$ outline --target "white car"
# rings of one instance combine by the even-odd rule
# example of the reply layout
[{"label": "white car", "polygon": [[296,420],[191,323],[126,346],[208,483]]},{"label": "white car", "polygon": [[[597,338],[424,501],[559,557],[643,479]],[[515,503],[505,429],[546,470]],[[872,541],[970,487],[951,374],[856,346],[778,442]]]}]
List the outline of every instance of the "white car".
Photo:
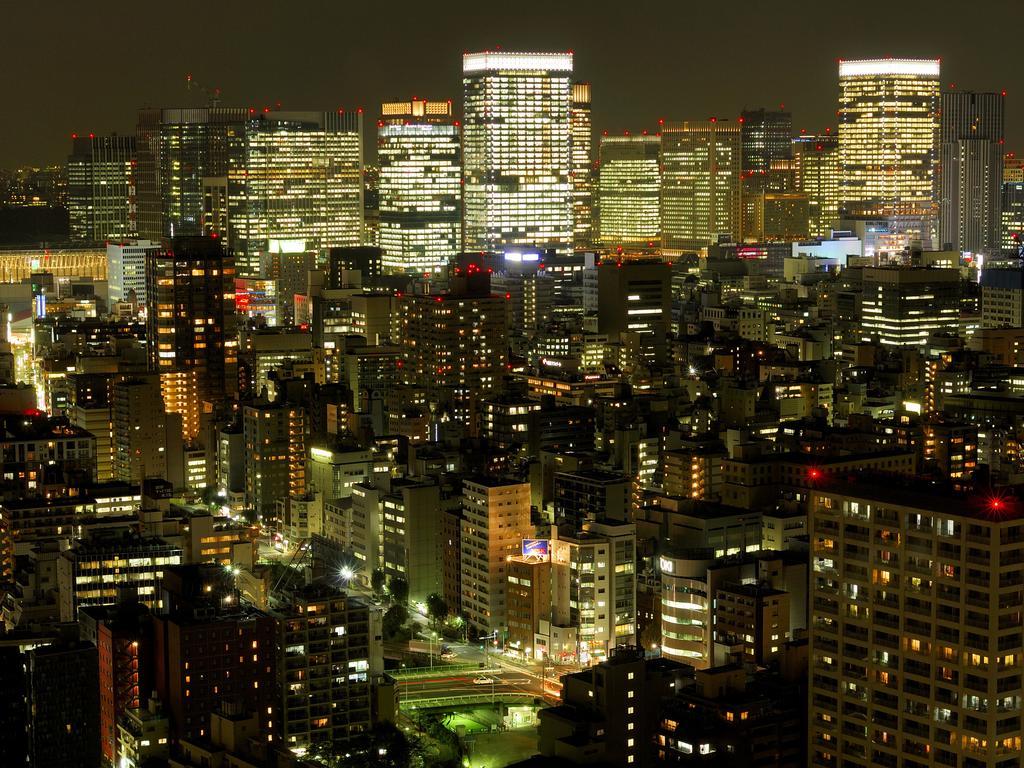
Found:
[{"label": "white car", "polygon": [[490,684],[495,682],[493,678],[485,676],[478,676],[472,681],[476,685],[483,685]]}]

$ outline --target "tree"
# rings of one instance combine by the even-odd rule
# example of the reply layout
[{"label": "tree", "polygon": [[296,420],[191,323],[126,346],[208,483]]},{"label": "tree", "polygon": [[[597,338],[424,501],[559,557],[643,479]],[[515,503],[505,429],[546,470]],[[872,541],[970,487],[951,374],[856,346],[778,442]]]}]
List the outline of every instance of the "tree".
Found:
[{"label": "tree", "polygon": [[408,582],[404,579],[397,577],[392,577],[389,583],[389,591],[394,603],[405,606],[408,602],[409,596],[409,589]]},{"label": "tree", "polygon": [[380,595],[383,593],[385,586],[385,573],[380,569],[376,569],[372,572],[371,579],[371,584],[372,590],[375,595]]},{"label": "tree", "polygon": [[447,618],[449,612],[447,603],[441,595],[437,593],[432,593],[426,598],[427,613],[436,626],[442,622]]},{"label": "tree", "polygon": [[385,613],[382,620],[382,626],[383,634],[388,638],[394,638],[402,629],[408,620],[409,617],[408,610],[404,605],[397,604],[390,607]]}]

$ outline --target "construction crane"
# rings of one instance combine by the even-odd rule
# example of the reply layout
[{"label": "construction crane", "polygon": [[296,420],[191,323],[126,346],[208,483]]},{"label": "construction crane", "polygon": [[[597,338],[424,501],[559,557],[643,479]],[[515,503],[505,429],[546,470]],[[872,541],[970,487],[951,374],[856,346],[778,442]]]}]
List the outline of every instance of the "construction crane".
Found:
[{"label": "construction crane", "polygon": [[198,82],[194,79],[192,73],[186,73],[186,90],[190,92],[194,90],[198,90],[205,94],[209,106],[217,107],[220,103],[221,89],[217,88],[210,89]]}]

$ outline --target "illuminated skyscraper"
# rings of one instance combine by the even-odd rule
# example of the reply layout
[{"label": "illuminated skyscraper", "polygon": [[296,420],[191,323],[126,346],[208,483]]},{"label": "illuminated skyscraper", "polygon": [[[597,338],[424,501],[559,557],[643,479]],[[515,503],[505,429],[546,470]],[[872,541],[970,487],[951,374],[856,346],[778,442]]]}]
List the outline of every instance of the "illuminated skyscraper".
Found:
[{"label": "illuminated skyscraper", "polygon": [[634,249],[660,245],[661,233],[661,137],[645,135],[603,136],[600,143],[599,190],[600,215],[599,222],[599,240],[603,247]]},{"label": "illuminated skyscraper", "polygon": [[593,247],[595,238],[593,147],[591,104],[591,83],[573,83],[570,107],[572,158],[573,244],[575,249],[587,249]]},{"label": "illuminated skyscraper", "polygon": [[452,119],[451,101],[428,101],[414,98],[411,102],[395,102],[382,104],[378,133],[380,242],[385,272],[413,274],[442,271],[461,249],[461,224],[462,214],[460,125]]},{"label": "illuminated skyscraper", "polygon": [[231,150],[228,173],[228,203],[229,245],[235,253],[237,272],[243,276],[260,276],[260,253],[267,251],[273,241],[291,241],[293,249],[320,251],[336,246],[361,245],[363,221],[362,150],[362,112],[274,112],[252,115]]},{"label": "illuminated skyscraper", "polygon": [[790,112],[761,109],[744,110],[740,116],[741,132],[743,181],[742,186],[743,208],[743,237],[763,239],[760,223],[763,219],[758,210],[764,203],[762,193],[792,192],[791,160],[792,156],[792,118]]},{"label": "illuminated skyscraper", "polygon": [[662,133],[662,247],[669,252],[696,252],[717,241],[719,235],[729,235],[738,240],[741,236],[741,127],[739,123],[712,118],[705,121],[691,121],[664,126]]},{"label": "illuminated skyscraper", "polygon": [[954,90],[941,94],[941,149],[939,181],[940,243],[945,248],[976,253],[990,253],[1000,248],[1001,190],[1003,180],[1004,96],[999,93],[979,93]]},{"label": "illuminated skyscraper", "polygon": [[250,113],[242,108],[201,107],[196,108],[142,109],[139,113],[136,135],[137,163],[137,226],[139,237],[158,241],[162,237],[202,235],[204,203],[204,178],[227,175],[229,151],[244,134],[244,124]]},{"label": "illuminated skyscraper", "polygon": [[1007,182],[1002,185],[1001,218],[1001,246],[1004,252],[1012,254],[1024,254],[1024,181],[1017,182]]},{"label": "illuminated skyscraper", "polygon": [[494,251],[510,244],[552,248],[563,255],[573,248],[572,154],[570,125],[573,58],[572,53],[528,53],[482,52],[463,55],[465,125],[463,132],[464,162],[464,250],[469,251]]},{"label": "illuminated skyscraper", "polygon": [[839,103],[840,217],[885,220],[892,235],[904,235],[910,240],[920,239],[924,248],[932,247],[937,220],[936,187],[937,142],[939,125],[940,62],[936,60],[883,59],[843,61],[839,63]]},{"label": "illuminated skyscraper", "polygon": [[146,270],[147,304],[147,333],[150,369],[159,373],[166,412],[182,414],[184,438],[193,439],[198,435],[200,413],[205,403],[219,404],[237,388],[237,339],[235,333],[235,296],[233,256],[224,250],[217,238],[181,237],[171,240],[169,246],[147,255]]},{"label": "illuminated skyscraper", "polygon": [[130,136],[96,136],[91,134],[87,137],[73,136],[73,153],[68,159],[68,211],[71,240],[83,242],[102,242],[106,240],[122,240],[133,236],[135,229],[135,138]]},{"label": "illuminated skyscraper", "polygon": [[838,227],[839,213],[839,169],[838,138],[828,130],[824,134],[812,135],[804,134],[793,139],[793,153],[796,190],[807,196],[809,208],[809,236],[814,237],[830,237],[831,230]]}]

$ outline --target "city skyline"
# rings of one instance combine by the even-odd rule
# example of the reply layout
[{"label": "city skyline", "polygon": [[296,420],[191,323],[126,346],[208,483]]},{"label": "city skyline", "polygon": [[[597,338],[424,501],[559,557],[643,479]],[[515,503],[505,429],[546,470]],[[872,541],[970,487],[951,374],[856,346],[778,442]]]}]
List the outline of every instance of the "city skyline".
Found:
[{"label": "city skyline", "polygon": [[[40,116],[39,121],[10,121],[0,132],[0,167],[60,162],[66,155],[70,133],[132,134],[137,109],[146,106],[199,106],[207,101],[201,89],[186,90],[186,73],[210,89],[220,88],[223,105],[309,109],[362,108],[373,118],[380,102],[396,97],[456,98],[456,112],[461,115],[461,55],[464,51],[494,49],[575,52],[575,78],[593,82],[594,133],[655,128],[659,118],[674,120],[737,116],[742,109],[784,105],[794,113],[794,128],[815,132],[835,123],[836,60],[840,58],[935,57],[943,59],[943,89],[953,82],[963,89],[1007,91],[1007,147],[1024,145],[1024,120],[1013,96],[1023,84],[1010,47],[990,47],[983,58],[968,53],[965,44],[1014,7],[1011,1],[988,3],[988,13],[949,21],[958,8],[952,3],[885,6],[887,25],[879,30],[872,4],[846,19],[839,11],[797,15],[766,7],[747,7],[731,18],[717,18],[712,9],[668,9],[658,24],[644,25],[652,16],[642,7],[613,25],[599,8],[584,18],[571,9],[529,7],[513,19],[498,11],[482,13],[467,4],[457,26],[449,22],[463,3],[441,16],[402,2],[386,15],[372,8],[323,7],[316,15],[298,18],[276,7],[240,20],[227,8],[203,9],[206,27],[238,30],[219,46],[182,46],[195,5],[183,3],[174,18],[151,19],[160,31],[144,37],[130,31],[139,11],[92,18],[48,15],[46,59],[5,82],[8,101]],[[10,60],[29,61],[41,51],[31,34],[9,40]],[[44,21],[33,8],[8,8],[12,28],[38,29]],[[687,55],[681,57],[672,31],[713,24],[718,34],[685,38]],[[254,56],[243,51],[253,40],[275,40],[277,48],[296,55]],[[372,29],[386,22],[389,40],[402,41],[400,48],[379,56]],[[120,45],[90,47],[88,56],[72,55],[80,38],[122,41]],[[627,38],[645,41],[637,56],[607,55]],[[126,57],[141,56],[140,65],[117,70],[116,89],[102,84]],[[344,30],[353,26],[372,32],[344,38]],[[145,41],[154,41],[162,55],[147,55]],[[904,31],[911,26],[920,32],[910,41]]]}]

